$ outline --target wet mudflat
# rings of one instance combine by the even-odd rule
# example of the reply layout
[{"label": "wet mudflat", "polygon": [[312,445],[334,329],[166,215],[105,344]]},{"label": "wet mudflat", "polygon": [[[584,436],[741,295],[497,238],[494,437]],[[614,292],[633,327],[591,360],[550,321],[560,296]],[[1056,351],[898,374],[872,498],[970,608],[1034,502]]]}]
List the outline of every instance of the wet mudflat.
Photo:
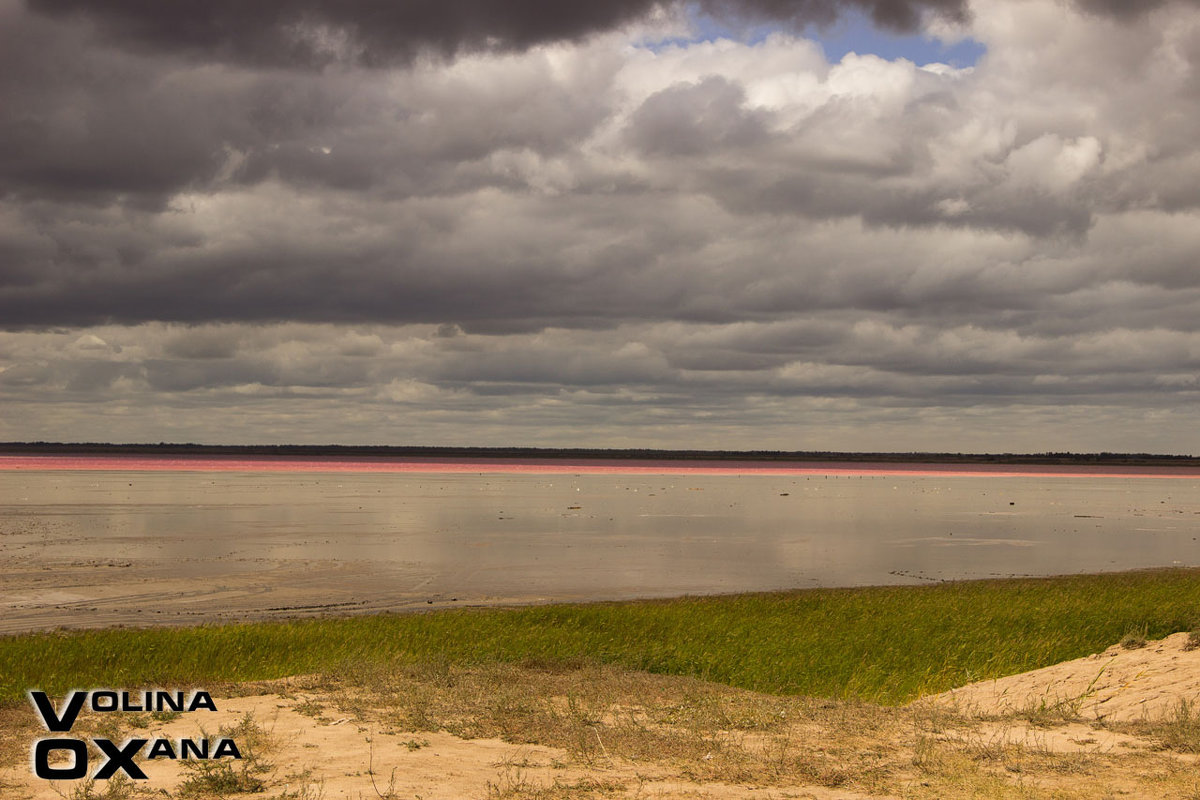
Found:
[{"label": "wet mudflat", "polygon": [[289,471],[245,465],[254,471],[192,470],[186,465],[151,469],[0,469],[0,632],[121,624],[136,625],[471,605],[644,597],[1106,571],[1200,563],[1200,479],[1190,477],[980,474],[932,470],[886,474],[846,471],[682,471],[605,472],[485,471]]}]

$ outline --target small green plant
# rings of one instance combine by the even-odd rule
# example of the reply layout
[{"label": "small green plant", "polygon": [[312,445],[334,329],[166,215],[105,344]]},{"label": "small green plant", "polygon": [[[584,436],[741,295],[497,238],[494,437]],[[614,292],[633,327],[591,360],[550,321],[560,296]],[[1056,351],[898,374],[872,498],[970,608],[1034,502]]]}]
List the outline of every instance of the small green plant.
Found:
[{"label": "small green plant", "polygon": [[1183,649],[1186,651],[1190,651],[1200,649],[1200,625],[1198,625],[1189,632],[1187,640],[1185,642]]},{"label": "small green plant", "polygon": [[204,734],[211,746],[218,737],[229,737],[238,742],[241,760],[186,760],[181,762],[181,768],[188,776],[178,785],[178,793],[181,798],[196,798],[214,795],[261,793],[268,788],[267,778],[274,769],[274,764],[264,761],[263,754],[270,749],[268,734],[253,718],[253,714],[248,714],[236,725],[231,727],[221,726],[217,737]]},{"label": "small green plant", "polygon": [[1143,648],[1147,646],[1147,626],[1143,624],[1128,629],[1120,641],[1120,646],[1125,649],[1130,650]]},{"label": "small green plant", "polygon": [[112,779],[103,782],[104,789],[98,789],[96,780],[88,779],[74,786],[73,790],[67,796],[69,800],[128,800],[135,797],[139,793],[134,783],[124,775],[118,774]]},{"label": "small green plant", "polygon": [[538,793],[541,787],[531,781],[523,770],[506,767],[496,782],[488,781],[487,786],[487,800],[519,800]]},{"label": "small green plant", "polygon": [[395,785],[396,783],[396,768],[393,768],[389,777],[388,783],[381,789],[376,779],[377,774],[374,767],[374,752],[372,743],[369,752],[368,771],[373,789],[380,800],[397,800]]},{"label": "small green plant", "polygon": [[231,793],[260,793],[266,790],[266,781],[253,773],[258,770],[245,766],[237,770],[227,761],[209,761],[184,761],[181,767],[189,774],[180,784],[178,788],[179,796],[185,798],[198,798],[214,794],[223,795]]},{"label": "small green plant", "polygon": [[1180,699],[1173,712],[1156,731],[1158,738],[1164,747],[1177,752],[1192,753],[1200,753],[1200,710],[1186,699]]},{"label": "small green plant", "polygon": [[277,795],[272,795],[270,800],[323,800],[325,796],[325,786],[323,780],[313,778],[312,769],[307,769],[301,772],[289,775],[283,780],[284,786]]},{"label": "small green plant", "polygon": [[325,706],[310,699],[295,706],[294,710],[298,713],[315,718],[320,718],[325,709]]}]

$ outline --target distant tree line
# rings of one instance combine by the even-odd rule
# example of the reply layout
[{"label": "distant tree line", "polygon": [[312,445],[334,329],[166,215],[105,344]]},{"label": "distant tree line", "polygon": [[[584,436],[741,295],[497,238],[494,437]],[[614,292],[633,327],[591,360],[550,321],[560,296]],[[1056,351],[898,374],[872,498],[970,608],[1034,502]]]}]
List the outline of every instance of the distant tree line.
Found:
[{"label": "distant tree line", "polygon": [[1069,452],[977,454],[971,453],[794,451],[760,450],[687,450],[632,448],[452,447],[363,445],[209,445],[186,443],[139,443],[135,444],[39,442],[0,442],[0,454],[95,455],[221,456],[298,458],[409,459],[419,458],[526,459],[553,460],[576,459],[601,460],[809,462],[1069,465],[1200,466],[1200,459],[1194,456],[1141,453],[1073,453]]}]

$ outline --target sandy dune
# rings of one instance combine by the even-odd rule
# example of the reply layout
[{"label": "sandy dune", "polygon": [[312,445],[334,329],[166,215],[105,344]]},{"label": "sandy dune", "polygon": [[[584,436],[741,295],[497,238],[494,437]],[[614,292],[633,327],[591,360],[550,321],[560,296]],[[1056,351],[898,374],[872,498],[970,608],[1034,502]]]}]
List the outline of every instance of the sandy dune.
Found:
[{"label": "sandy dune", "polygon": [[1200,708],[1200,648],[1188,649],[1189,633],[1177,633],[1162,640],[1151,642],[1143,647],[1130,649],[1115,645],[1100,653],[1025,673],[967,685],[930,699],[953,706],[961,712],[976,715],[1049,712],[1108,722],[1125,722],[1161,719],[1178,711],[1181,701]]}]

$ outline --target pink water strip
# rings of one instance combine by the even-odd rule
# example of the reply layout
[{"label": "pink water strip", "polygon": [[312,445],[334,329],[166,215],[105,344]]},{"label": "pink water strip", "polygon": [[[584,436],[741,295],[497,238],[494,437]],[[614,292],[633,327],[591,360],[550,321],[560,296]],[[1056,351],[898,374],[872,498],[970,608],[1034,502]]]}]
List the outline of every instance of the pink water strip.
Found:
[{"label": "pink water strip", "polygon": [[1186,467],[1091,465],[932,464],[920,463],[619,460],[605,460],[420,458],[394,459],[255,457],[78,455],[0,455],[0,470],[15,471],[161,471],[349,473],[453,473],[633,475],[644,474],[826,476],[1032,477],[1043,476],[1078,478],[1157,478],[1200,479],[1200,468]]}]

